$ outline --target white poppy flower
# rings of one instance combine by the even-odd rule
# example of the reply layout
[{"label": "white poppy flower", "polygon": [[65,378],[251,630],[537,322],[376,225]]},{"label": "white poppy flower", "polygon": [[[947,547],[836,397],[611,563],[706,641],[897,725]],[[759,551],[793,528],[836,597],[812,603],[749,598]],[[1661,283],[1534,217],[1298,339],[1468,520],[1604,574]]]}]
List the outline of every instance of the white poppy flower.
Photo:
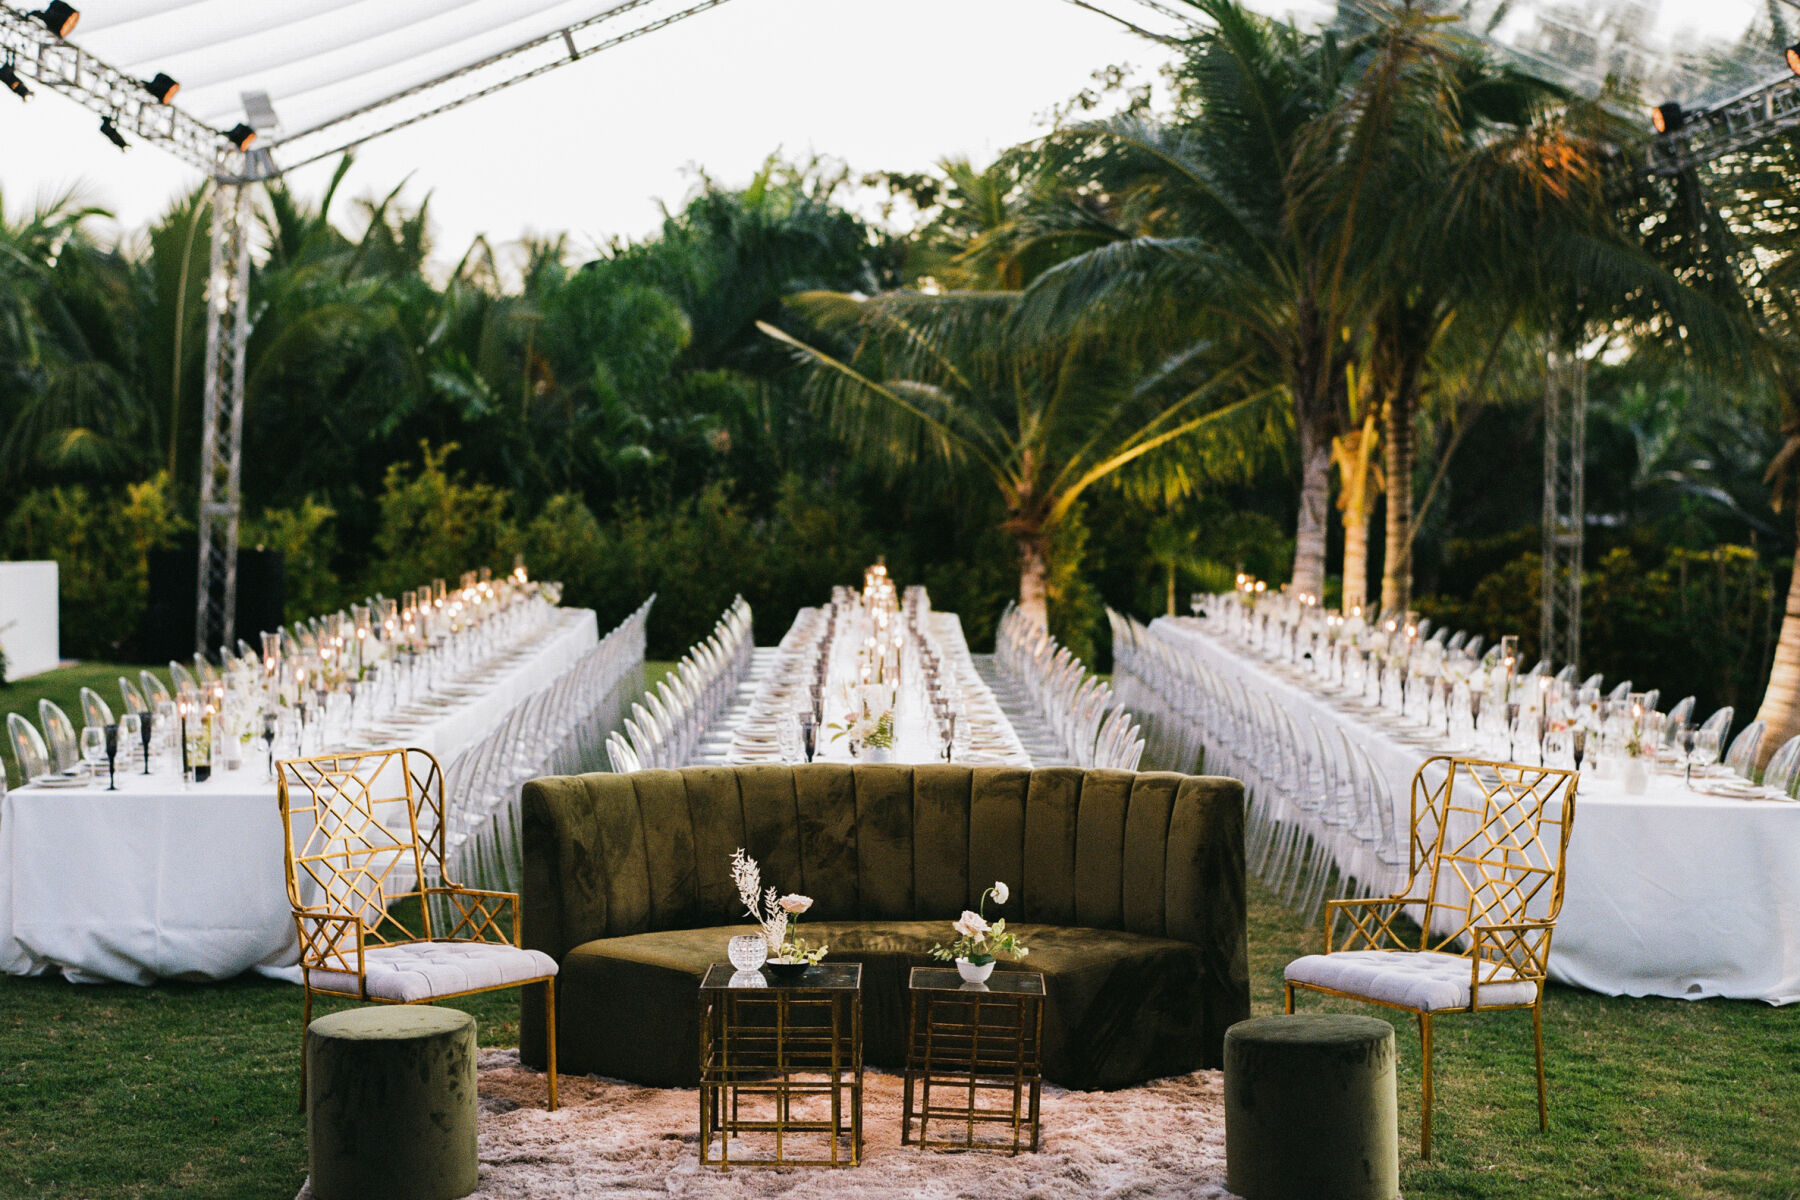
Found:
[{"label": "white poppy flower", "polygon": [[991,890],[995,899],[998,904],[1004,904],[1008,901],[1010,893],[1008,886],[1004,881],[996,881]]}]

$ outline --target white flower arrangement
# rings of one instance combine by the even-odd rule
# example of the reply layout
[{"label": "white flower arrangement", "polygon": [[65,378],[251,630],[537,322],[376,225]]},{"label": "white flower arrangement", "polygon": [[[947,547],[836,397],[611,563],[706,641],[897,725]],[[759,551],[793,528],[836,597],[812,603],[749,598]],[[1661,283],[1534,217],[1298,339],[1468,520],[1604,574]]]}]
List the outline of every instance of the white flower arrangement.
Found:
[{"label": "white flower arrangement", "polygon": [[929,953],[941,961],[965,960],[976,967],[994,962],[997,953],[1016,959],[1023,959],[1030,951],[1006,927],[1006,919],[1000,918],[990,925],[984,914],[986,900],[991,898],[1000,906],[1009,898],[1009,888],[1003,881],[997,881],[980,898],[977,911],[965,910],[951,926],[960,937],[949,946],[936,945]]},{"label": "white flower arrangement", "polygon": [[763,888],[759,864],[740,847],[734,851],[731,862],[731,874],[748,915],[760,925],[771,959],[816,963],[828,954],[829,946],[812,947],[794,933],[800,918],[814,903],[811,897],[793,893],[782,895],[773,887]]},{"label": "white flower arrangement", "polygon": [[833,742],[846,737],[865,746],[882,749],[891,748],[894,743],[894,728],[893,713],[895,702],[894,688],[884,684],[847,685],[846,694],[849,710],[844,723],[827,726],[833,731]]}]

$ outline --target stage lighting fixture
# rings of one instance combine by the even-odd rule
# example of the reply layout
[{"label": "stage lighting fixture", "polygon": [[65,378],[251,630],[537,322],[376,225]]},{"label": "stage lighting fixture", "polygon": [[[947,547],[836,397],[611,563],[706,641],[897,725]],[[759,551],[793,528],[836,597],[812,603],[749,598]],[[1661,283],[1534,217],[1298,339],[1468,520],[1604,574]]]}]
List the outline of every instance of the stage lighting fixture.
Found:
[{"label": "stage lighting fixture", "polygon": [[62,38],[67,38],[75,28],[79,20],[80,12],[62,0],[55,0],[42,10],[32,14],[51,32]]},{"label": "stage lighting fixture", "polygon": [[1785,59],[1788,66],[1795,74],[1800,75],[1800,43],[1796,43],[1785,50]]},{"label": "stage lighting fixture", "polygon": [[0,67],[0,83],[16,95],[23,101],[28,99],[32,93],[19,76],[13,63],[9,61]]},{"label": "stage lighting fixture", "polygon": [[143,88],[160,103],[165,104],[171,103],[180,86],[177,82],[165,73],[158,73],[151,79],[143,82]]},{"label": "stage lighting fixture", "polygon": [[1656,132],[1660,134],[1675,132],[1682,128],[1685,122],[1685,115],[1681,106],[1678,102],[1669,101],[1655,107],[1652,111],[1652,124]]},{"label": "stage lighting fixture", "polygon": [[246,150],[257,138],[256,131],[246,124],[241,123],[226,131],[225,137],[240,150]]},{"label": "stage lighting fixture", "polygon": [[123,151],[128,147],[128,143],[115,124],[113,117],[108,116],[103,118],[100,124],[100,130],[106,138]]}]

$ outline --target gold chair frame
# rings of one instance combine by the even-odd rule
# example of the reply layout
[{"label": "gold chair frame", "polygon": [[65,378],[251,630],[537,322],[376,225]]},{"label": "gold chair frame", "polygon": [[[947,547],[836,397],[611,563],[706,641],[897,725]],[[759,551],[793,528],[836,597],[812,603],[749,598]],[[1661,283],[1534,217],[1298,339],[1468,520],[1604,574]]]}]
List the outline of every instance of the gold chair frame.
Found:
[{"label": "gold chair frame", "polygon": [[[1304,982],[1285,982],[1286,1012],[1292,1013],[1298,988],[1414,1013],[1419,1024],[1422,1058],[1421,1157],[1431,1158],[1433,1098],[1432,1017],[1448,1012],[1531,1011],[1541,1133],[1549,1130],[1541,1010],[1552,936],[1563,900],[1567,848],[1575,811],[1578,776],[1575,771],[1439,755],[1422,764],[1412,781],[1409,880],[1404,891],[1389,897],[1329,901],[1324,920],[1324,952],[1363,950],[1395,952],[1432,951],[1466,956],[1470,963],[1470,1002],[1466,1008],[1430,1011]],[[1535,983],[1535,998],[1528,1004],[1486,1004],[1480,999],[1483,984]],[[1393,923],[1410,908],[1419,910],[1416,948]],[[1333,946],[1333,931],[1340,916],[1349,922],[1343,945]],[[1425,775],[1437,764],[1448,764],[1442,783],[1429,785]],[[1440,883],[1460,885],[1461,896],[1440,893]],[[1527,911],[1549,889],[1538,916]],[[1425,895],[1412,895],[1424,869]],[[1461,794],[1452,794],[1459,775],[1467,782]]]},{"label": "gold chair frame", "polygon": [[[300,1104],[304,1107],[306,1075],[304,1041],[315,996],[331,996],[371,1003],[427,1003],[490,991],[545,984],[548,1108],[557,1110],[554,974],[415,1000],[396,1001],[368,995],[364,952],[368,947],[424,943],[489,942],[520,946],[518,893],[473,889],[454,883],[445,872],[444,772],[434,755],[415,747],[282,760],[277,765],[278,797],[283,825],[286,881],[299,938],[304,991]],[[421,932],[415,933],[391,913],[391,903],[410,898],[419,902]],[[415,881],[410,890],[390,894],[384,885],[401,862],[411,862]],[[314,984],[313,971],[355,975],[355,990]],[[433,931],[432,901],[446,905],[452,923],[446,932]],[[309,882],[322,900],[313,903],[302,893]],[[404,841],[393,830],[405,829]]]}]

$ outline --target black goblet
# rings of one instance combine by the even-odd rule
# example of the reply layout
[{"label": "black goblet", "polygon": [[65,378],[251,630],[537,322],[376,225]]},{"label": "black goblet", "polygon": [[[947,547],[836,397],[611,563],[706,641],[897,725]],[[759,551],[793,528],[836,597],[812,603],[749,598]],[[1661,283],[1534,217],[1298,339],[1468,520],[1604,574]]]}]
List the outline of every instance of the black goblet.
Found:
[{"label": "black goblet", "polygon": [[150,748],[153,734],[154,716],[153,711],[146,711],[140,715],[140,735],[144,760],[143,773],[147,776],[150,772]]},{"label": "black goblet", "polygon": [[117,790],[115,770],[119,744],[119,726],[115,723],[110,723],[104,726],[106,751],[109,774],[109,782],[108,791]]},{"label": "black goblet", "polygon": [[277,714],[271,711],[263,713],[262,732],[262,739],[265,743],[267,753],[269,778],[273,778],[273,745],[276,738],[277,728]]}]

